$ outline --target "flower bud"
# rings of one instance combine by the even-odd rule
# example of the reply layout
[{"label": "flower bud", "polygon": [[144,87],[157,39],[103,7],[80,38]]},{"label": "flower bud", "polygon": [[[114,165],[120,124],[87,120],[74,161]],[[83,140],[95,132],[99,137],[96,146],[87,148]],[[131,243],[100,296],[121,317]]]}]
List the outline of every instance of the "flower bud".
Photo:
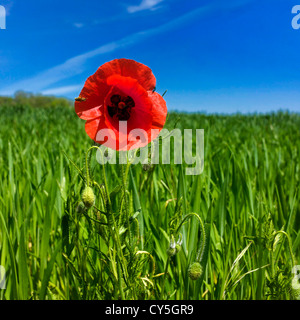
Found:
[{"label": "flower bud", "polygon": [[200,263],[198,262],[193,262],[190,266],[188,270],[188,274],[191,279],[194,280],[198,280],[201,276],[203,272],[203,269]]},{"label": "flower bud", "polygon": [[178,243],[176,243],[175,250],[176,248],[176,253],[180,252],[181,250],[181,245]]},{"label": "flower bud", "polygon": [[92,188],[87,186],[83,191],[82,196],[82,200],[86,208],[89,208],[94,205],[95,201],[95,196]]},{"label": "flower bud", "polygon": [[171,237],[170,245],[167,251],[168,256],[171,257],[175,255],[176,253],[176,246],[173,234]]},{"label": "flower bud", "polygon": [[182,234],[179,234],[179,237],[176,243],[176,247],[175,245],[176,251],[177,253],[180,252],[182,247],[181,246],[183,241],[182,236]]}]

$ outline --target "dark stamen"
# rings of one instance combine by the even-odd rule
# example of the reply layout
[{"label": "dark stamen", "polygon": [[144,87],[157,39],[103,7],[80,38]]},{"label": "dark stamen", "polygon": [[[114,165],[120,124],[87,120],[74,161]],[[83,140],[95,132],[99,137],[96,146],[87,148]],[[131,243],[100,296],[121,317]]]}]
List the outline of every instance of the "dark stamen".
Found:
[{"label": "dark stamen", "polygon": [[117,112],[116,107],[108,106],[108,112],[111,117],[113,117]]},{"label": "dark stamen", "polygon": [[121,100],[121,96],[119,95],[113,95],[110,100],[111,100],[112,104],[113,104],[117,105]]},{"label": "dark stamen", "polygon": [[122,97],[119,95],[112,95],[110,99],[110,100],[112,104],[111,106],[108,106],[108,112],[111,117],[117,116],[116,117],[120,120],[127,120],[129,119],[131,114],[131,110],[135,105],[135,103],[133,99],[129,96]]}]

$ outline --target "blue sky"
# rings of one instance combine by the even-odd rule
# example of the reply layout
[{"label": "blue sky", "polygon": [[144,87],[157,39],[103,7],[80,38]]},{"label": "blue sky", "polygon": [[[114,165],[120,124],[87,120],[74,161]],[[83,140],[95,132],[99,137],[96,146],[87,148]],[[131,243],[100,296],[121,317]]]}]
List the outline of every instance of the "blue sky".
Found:
[{"label": "blue sky", "polygon": [[17,90],[75,98],[79,93],[87,77],[95,72],[100,65],[115,58],[130,58],[148,65],[153,71],[157,80],[157,92],[162,93],[168,90],[165,97],[169,110],[196,111],[203,111],[207,113],[262,112],[285,110],[300,112],[300,30],[292,29],[292,7],[300,4],[300,0],[159,0],[96,1],[62,0],[43,1],[31,0],[0,0],[0,4],[6,8],[6,30],[0,30],[0,95],[11,95]]}]

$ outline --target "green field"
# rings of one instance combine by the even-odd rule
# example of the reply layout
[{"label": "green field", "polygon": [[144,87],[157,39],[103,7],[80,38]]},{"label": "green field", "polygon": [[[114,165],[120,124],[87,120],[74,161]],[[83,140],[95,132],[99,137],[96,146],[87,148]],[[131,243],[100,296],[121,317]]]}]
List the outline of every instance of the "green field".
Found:
[{"label": "green field", "polygon": [[[124,166],[107,164],[103,167],[96,160],[96,149],[91,150],[88,157],[89,180],[96,197],[95,205],[88,209],[80,206],[86,182],[86,151],[94,144],[85,133],[83,120],[78,118],[72,107],[60,106],[61,101],[46,106],[40,105],[33,107],[23,101],[12,104],[2,100],[0,108],[0,263],[5,269],[6,289],[0,289],[0,299],[67,299],[203,299],[207,300],[234,299],[297,299],[299,295],[292,285],[292,267],[300,262],[300,166],[300,115],[283,112],[265,115],[214,115],[169,113],[165,128],[205,129],[205,160],[203,173],[198,176],[185,176],[184,165],[157,165],[146,172],[141,165]],[[197,258],[200,249],[204,249],[201,259],[202,272],[196,281],[189,277],[188,268]],[[173,235],[176,241],[182,236],[181,250],[171,257],[167,254]]]}]

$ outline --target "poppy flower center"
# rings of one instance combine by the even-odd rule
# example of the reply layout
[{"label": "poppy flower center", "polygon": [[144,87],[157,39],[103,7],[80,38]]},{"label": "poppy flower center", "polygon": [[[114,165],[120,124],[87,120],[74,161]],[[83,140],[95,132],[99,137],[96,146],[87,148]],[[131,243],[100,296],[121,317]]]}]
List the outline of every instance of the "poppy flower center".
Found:
[{"label": "poppy flower center", "polygon": [[116,94],[115,94],[111,96],[110,101],[110,105],[107,106],[108,110],[108,114],[113,118],[117,118],[119,120],[124,120],[126,121],[130,119],[132,108],[135,107],[135,103],[133,99],[129,96],[123,96]]}]

